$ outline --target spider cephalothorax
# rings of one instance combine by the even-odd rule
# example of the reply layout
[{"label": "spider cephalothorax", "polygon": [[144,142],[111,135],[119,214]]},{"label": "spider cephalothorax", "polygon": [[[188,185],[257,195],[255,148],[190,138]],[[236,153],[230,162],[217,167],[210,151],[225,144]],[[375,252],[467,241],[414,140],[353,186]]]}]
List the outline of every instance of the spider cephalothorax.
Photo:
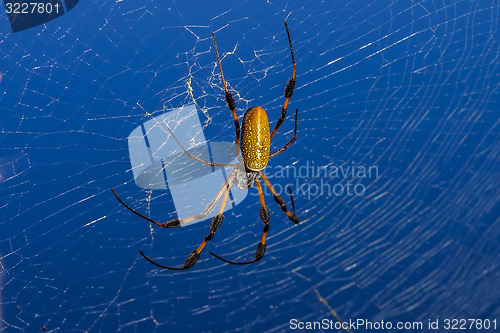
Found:
[{"label": "spider cephalothorax", "polygon": [[287,107],[295,86],[295,62],[291,39],[286,20],[285,25],[289,43],[293,67],[292,77],[288,82],[285,88],[284,95],[285,99],[281,115],[271,133],[267,115],[263,108],[259,106],[253,107],[247,110],[244,115],[241,130],[236,112],[236,104],[232,95],[228,90],[224,76],[214,34],[212,34],[218,64],[225,92],[225,97],[228,107],[232,113],[235,125],[236,137],[236,155],[239,162],[230,164],[210,162],[190,153],[182,146],[168,126],[168,130],[187,156],[207,165],[219,167],[233,167],[224,184],[215,197],[206,207],[204,212],[188,218],[181,219],[177,218],[163,223],[158,222],[137,212],[122,201],[112,188],[112,192],[122,205],[135,214],[159,226],[166,228],[174,228],[191,221],[204,218],[215,209],[218,202],[222,199],[218,214],[212,218],[209,233],[199,247],[190,254],[182,267],[170,267],[159,264],[150,259],[141,251],[141,255],[151,263],[161,268],[177,270],[182,270],[190,268],[197,262],[204,247],[213,237],[215,233],[221,226],[223,218],[223,212],[228,199],[230,189],[234,185],[241,189],[250,189],[255,181],[261,206],[260,216],[264,224],[263,233],[260,241],[257,246],[255,259],[247,262],[235,262],[227,260],[211,252],[210,253],[222,261],[234,264],[247,264],[257,262],[263,258],[266,250],[266,239],[270,224],[270,214],[265,202],[260,178],[270,190],[275,200],[291,221],[296,224],[300,222],[295,214],[293,199],[290,190],[293,212],[288,210],[282,198],[276,191],[263,172],[267,165],[270,158],[279,154],[286,150],[296,140],[298,108],[296,109],[294,134],[287,144],[270,154],[271,140],[286,117]]},{"label": "spider cephalothorax", "polygon": [[235,167],[235,173],[236,171],[234,183],[238,188],[242,190],[246,190],[252,187],[256,178],[259,172],[251,171],[247,169],[246,169],[242,161],[236,166]]}]

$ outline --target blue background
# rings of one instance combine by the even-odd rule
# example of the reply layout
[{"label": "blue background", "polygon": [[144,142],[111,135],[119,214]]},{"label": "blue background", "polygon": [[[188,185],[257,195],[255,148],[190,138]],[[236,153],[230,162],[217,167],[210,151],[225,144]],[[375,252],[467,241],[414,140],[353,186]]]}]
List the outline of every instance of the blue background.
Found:
[{"label": "blue background", "polygon": [[[45,25],[12,34],[6,13],[0,17],[0,274],[1,330],[12,331],[68,331],[287,332],[290,319],[315,322],[324,318],[348,320],[421,321],[454,318],[500,319],[499,182],[499,3],[495,1],[272,1],[233,2],[108,1],[80,2],[73,10]],[[160,271],[139,256],[139,249],[166,265],[180,265],[208,232],[207,222],[176,230],[152,228],[119,205],[109,189],[113,187],[134,207],[161,221],[176,217],[168,191],[147,192],[134,185],[126,139],[134,128],[156,115],[196,100],[207,138],[219,141],[234,140],[233,120],[224,103],[211,37],[215,30],[225,74],[237,101],[240,118],[248,107],[261,104],[267,111],[272,124],[279,118],[284,87],[291,74],[291,63],[283,20],[288,21],[297,63],[297,83],[287,119],[272,143],[279,148],[292,136],[294,107],[299,107],[298,140],[286,152],[271,160],[269,165],[296,168],[306,165],[331,166],[365,165],[378,167],[379,177],[362,180],[367,192],[361,196],[299,194],[294,198],[301,224],[295,227],[268,196],[272,222],[266,258],[257,264],[241,267],[224,264],[208,254],[209,250],[238,261],[251,259],[262,228],[255,188],[240,206],[226,214],[223,226],[192,270],[180,272]],[[301,185],[335,184],[343,180],[310,176],[299,179]],[[274,184],[295,183],[295,179],[274,177]]]}]

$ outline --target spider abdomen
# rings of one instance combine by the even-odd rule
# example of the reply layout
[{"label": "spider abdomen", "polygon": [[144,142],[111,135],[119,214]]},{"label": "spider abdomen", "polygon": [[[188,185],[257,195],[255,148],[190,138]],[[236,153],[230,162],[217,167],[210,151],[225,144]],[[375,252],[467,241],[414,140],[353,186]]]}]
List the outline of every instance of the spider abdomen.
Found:
[{"label": "spider abdomen", "polygon": [[240,148],[243,159],[246,168],[251,171],[261,171],[267,166],[269,158],[270,148],[270,134],[268,118],[264,108],[257,106],[246,110],[242,124]]}]

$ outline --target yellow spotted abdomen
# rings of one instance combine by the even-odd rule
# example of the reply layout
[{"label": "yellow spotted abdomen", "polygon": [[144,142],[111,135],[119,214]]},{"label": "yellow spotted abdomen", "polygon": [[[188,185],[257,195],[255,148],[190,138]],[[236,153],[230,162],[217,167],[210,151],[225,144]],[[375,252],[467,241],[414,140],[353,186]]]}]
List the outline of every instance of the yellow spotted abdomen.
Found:
[{"label": "yellow spotted abdomen", "polygon": [[255,171],[263,170],[267,165],[269,159],[270,147],[270,132],[268,118],[265,111],[262,107],[258,106],[248,109],[245,113],[242,125],[240,148],[245,166],[248,170]]}]

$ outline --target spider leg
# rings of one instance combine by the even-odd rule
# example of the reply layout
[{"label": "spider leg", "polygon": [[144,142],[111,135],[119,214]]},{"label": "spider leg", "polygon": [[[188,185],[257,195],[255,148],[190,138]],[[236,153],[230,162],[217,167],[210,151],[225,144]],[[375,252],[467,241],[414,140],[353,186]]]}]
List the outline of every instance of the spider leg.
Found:
[{"label": "spider leg", "polygon": [[185,223],[190,222],[190,221],[203,218],[213,211],[217,203],[220,199],[225,189],[229,186],[229,188],[232,187],[233,182],[235,173],[234,169],[233,169],[226,180],[224,184],[218,192],[213,200],[209,203],[207,205],[204,212],[187,218],[182,219],[176,218],[163,223],[158,222],[136,211],[129,206],[118,196],[113,188],[111,189],[113,193],[119,202],[126,208],[133,213],[142,218],[161,227],[166,228],[173,228],[178,227]]},{"label": "spider leg", "polygon": [[166,125],[169,132],[173,137],[177,143],[182,149],[185,154],[189,157],[202,163],[206,165],[212,166],[223,167],[233,167],[237,165],[233,163],[232,164],[224,163],[220,163],[210,162],[190,153],[184,148],[168,125]]},{"label": "spider leg", "polygon": [[236,141],[236,152],[238,158],[240,153],[239,151],[240,129],[240,125],[237,117],[236,110],[236,104],[232,95],[228,90],[224,76],[218,51],[214,33],[212,33],[213,40],[218,63],[218,66],[220,71],[221,77],[225,91],[225,97],[228,108],[232,111],[232,113],[235,125]]},{"label": "spider leg", "polygon": [[295,142],[297,134],[297,126],[298,112],[298,108],[296,108],[295,119],[295,124],[294,135],[286,145],[274,152],[270,154],[269,158],[270,158],[279,154],[283,152],[294,142]]},{"label": "spider leg", "polygon": [[[126,208],[133,213],[142,218],[146,220],[159,226],[163,226],[163,224],[156,221],[136,211],[130,207],[118,196],[113,188],[111,188],[111,190],[118,201]],[[166,223],[172,222],[175,220],[179,220],[177,219],[175,219],[168,222]]]},{"label": "spider leg", "polygon": [[219,256],[212,252],[210,254],[223,261],[227,263],[238,265],[244,265],[254,263],[260,261],[264,256],[266,249],[266,239],[270,226],[270,217],[269,210],[266,206],[262,189],[260,182],[256,176],[255,181],[258,190],[260,203],[261,205],[260,216],[265,225],[263,229],[263,232],[261,240],[258,244],[256,250],[255,259],[250,261],[244,262],[234,262],[223,258]]},{"label": "spider leg", "polygon": [[210,226],[210,232],[205,238],[198,248],[191,253],[186,260],[183,267],[171,267],[159,264],[154,261],[150,259],[140,250],[140,254],[148,261],[158,267],[166,269],[175,270],[183,270],[191,268],[197,261],[199,259],[201,252],[205,246],[213,237],[216,231],[220,229],[223,219],[223,214],[227,201],[230,189],[229,183],[226,186],[222,200],[222,202],[217,215],[213,217]]},{"label": "spider leg", "polygon": [[288,82],[285,88],[284,93],[285,100],[284,104],[282,108],[282,115],[278,120],[276,125],[271,134],[270,137],[272,139],[278,129],[286,118],[287,107],[290,99],[292,96],[294,90],[295,84],[296,71],[295,66],[295,62],[292,44],[287,22],[285,21],[285,25],[288,38],[289,42],[289,45],[291,53],[293,67],[292,78]]},{"label": "spider leg", "polygon": [[289,192],[291,201],[293,214],[295,215],[295,206],[293,197],[292,192],[292,191],[291,187],[288,187]]},{"label": "spider leg", "polygon": [[[283,199],[282,198],[276,191],[273,187],[270,182],[267,178],[263,173],[263,172],[259,171],[259,176],[263,179],[266,184],[266,185],[270,190],[273,195],[276,202],[287,215],[290,220],[297,224],[300,222],[298,218],[295,214],[295,212],[290,212],[286,206]],[[294,207],[293,200],[292,198],[292,204],[294,209]],[[290,194],[291,196],[291,191]]]}]

